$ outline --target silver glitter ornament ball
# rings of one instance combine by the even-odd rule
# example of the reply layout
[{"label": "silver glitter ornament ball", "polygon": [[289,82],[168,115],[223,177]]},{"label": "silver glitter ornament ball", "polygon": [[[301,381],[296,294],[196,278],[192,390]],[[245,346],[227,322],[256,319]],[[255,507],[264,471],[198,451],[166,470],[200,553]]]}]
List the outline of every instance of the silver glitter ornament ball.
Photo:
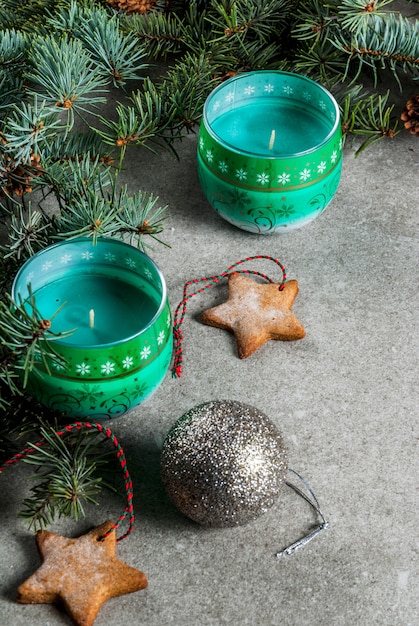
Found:
[{"label": "silver glitter ornament ball", "polygon": [[198,406],[185,413],[173,426],[164,441],[161,458],[161,474],[168,495],[180,511],[193,520],[203,525],[221,527],[241,525],[265,513],[274,503],[284,482],[287,471],[287,455],[283,440],[277,428],[267,416],[249,405],[234,401],[212,401]]}]

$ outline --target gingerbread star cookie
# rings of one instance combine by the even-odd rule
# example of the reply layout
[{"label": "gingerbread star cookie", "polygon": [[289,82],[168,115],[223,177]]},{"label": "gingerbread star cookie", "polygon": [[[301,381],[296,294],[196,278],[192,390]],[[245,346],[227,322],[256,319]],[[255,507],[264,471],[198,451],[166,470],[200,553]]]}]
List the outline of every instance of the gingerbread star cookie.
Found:
[{"label": "gingerbread star cookie", "polygon": [[301,323],[290,310],[298,294],[298,280],[291,280],[286,282],[282,291],[279,290],[279,285],[275,283],[261,284],[242,274],[233,271],[229,276],[228,282],[229,294],[227,301],[202,313],[201,321],[208,325],[232,331],[236,339],[239,357],[244,358],[248,357],[268,340],[276,340],[289,341],[301,339],[305,336],[305,331]]},{"label": "gingerbread star cookie", "polygon": [[77,626],[92,626],[103,603],[110,598],[143,589],[147,586],[147,579],[145,574],[121,561],[115,556],[116,544],[116,533],[112,532],[103,540],[98,539],[114,526],[113,521],[109,521],[76,539],[72,539],[47,531],[37,531],[36,542],[43,562],[39,569],[18,588],[17,599],[19,603],[62,603],[67,612]]}]

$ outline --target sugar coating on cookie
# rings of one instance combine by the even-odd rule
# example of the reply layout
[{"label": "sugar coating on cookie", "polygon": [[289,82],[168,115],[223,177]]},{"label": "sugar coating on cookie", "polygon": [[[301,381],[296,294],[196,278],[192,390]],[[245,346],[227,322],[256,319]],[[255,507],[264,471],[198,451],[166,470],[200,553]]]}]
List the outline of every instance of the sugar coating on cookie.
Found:
[{"label": "sugar coating on cookie", "polygon": [[292,341],[301,339],[306,335],[302,324],[290,310],[298,294],[298,280],[288,280],[280,291],[280,285],[275,283],[261,284],[242,274],[235,272],[230,274],[228,282],[229,292],[227,301],[202,313],[201,320],[205,324],[228,330],[234,333],[240,358],[246,358],[252,354],[268,340]]},{"label": "sugar coating on cookie", "polygon": [[110,533],[105,539],[101,539],[114,525],[113,521],[108,521],[86,534],[74,539],[68,538],[45,530],[37,532],[36,541],[43,563],[18,589],[17,600],[21,603],[61,603],[69,615],[77,626],[92,626],[101,607],[109,598],[140,590],[147,586],[147,579],[144,573],[128,565],[116,557],[116,532]]}]

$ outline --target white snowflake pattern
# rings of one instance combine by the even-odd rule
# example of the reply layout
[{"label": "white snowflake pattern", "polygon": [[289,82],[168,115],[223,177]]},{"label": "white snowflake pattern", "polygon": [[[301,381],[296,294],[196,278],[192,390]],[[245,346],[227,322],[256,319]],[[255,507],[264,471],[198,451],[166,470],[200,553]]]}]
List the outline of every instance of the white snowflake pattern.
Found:
[{"label": "white snowflake pattern", "polygon": [[90,365],[89,365],[85,363],[81,363],[76,365],[76,369],[77,373],[81,375],[81,376],[86,375],[90,373]]},{"label": "white snowflake pattern", "polygon": [[331,155],[330,159],[332,163],[335,163],[337,159],[337,152],[338,151],[334,150]]},{"label": "white snowflake pattern", "polygon": [[142,360],[147,359],[150,355],[151,354],[151,350],[150,346],[145,346],[142,350],[140,354],[140,356]]},{"label": "white snowflake pattern", "polygon": [[200,137],[199,141],[199,145],[201,149],[201,151],[204,147],[204,142],[203,137]]},{"label": "white snowflake pattern", "polygon": [[339,143],[339,149],[341,150],[343,146],[343,137],[341,137]]},{"label": "white snowflake pattern", "polygon": [[224,161],[220,161],[218,165],[221,172],[226,173],[228,170],[228,166],[226,162]]},{"label": "white snowflake pattern", "polygon": [[153,275],[151,271],[147,266],[144,270],[145,275],[150,279],[154,278],[153,277]]},{"label": "white snowflake pattern", "polygon": [[244,92],[245,95],[252,95],[255,91],[255,87],[252,85],[248,85],[250,86],[245,87]]},{"label": "white snowflake pattern", "polygon": [[311,101],[312,97],[310,93],[308,91],[304,91],[303,94],[303,98],[307,101]]},{"label": "white snowflake pattern", "polygon": [[89,260],[93,258],[93,253],[88,251],[84,251],[86,252],[82,252],[81,257],[86,260]]},{"label": "white snowflake pattern", "polygon": [[65,264],[69,263],[72,259],[72,255],[67,253],[62,256],[60,262],[62,263],[60,264]]},{"label": "white snowflake pattern", "polygon": [[247,173],[243,168],[239,168],[241,169],[236,170],[236,177],[240,180],[246,180],[247,178]]},{"label": "white snowflake pattern", "polygon": [[125,260],[126,265],[132,269],[136,268],[136,262],[132,259],[130,257],[126,257]]},{"label": "white snowflake pattern", "polygon": [[105,259],[109,262],[114,262],[116,259],[116,255],[110,252],[106,252],[105,255]]},{"label": "white snowflake pattern", "polygon": [[326,161],[321,161],[317,167],[317,171],[320,175],[321,174],[325,171],[326,167]]},{"label": "white snowflake pattern", "polygon": [[107,374],[108,375],[114,373],[115,369],[115,363],[111,362],[112,361],[108,361],[100,367],[103,374]]},{"label": "white snowflake pattern", "polygon": [[269,181],[269,177],[266,173],[262,173],[257,175],[257,182],[263,185],[267,184]]},{"label": "white snowflake pattern", "polygon": [[171,316],[169,312],[166,322],[166,326],[169,327],[171,326]]},{"label": "white snowflake pattern", "polygon": [[212,150],[207,150],[206,153],[206,157],[208,161],[208,162],[212,163],[214,156]]},{"label": "white snowflake pattern", "polygon": [[300,180],[303,181],[307,181],[311,176],[311,170],[307,168],[303,168],[305,169],[300,172]]},{"label": "white snowflake pattern", "polygon": [[124,368],[124,369],[128,369],[132,367],[134,363],[133,357],[127,356],[123,359],[122,363]]},{"label": "white snowflake pattern", "polygon": [[326,109],[326,105],[324,101],[322,100],[320,100],[319,103],[320,108],[324,111]]},{"label": "white snowflake pattern", "polygon": [[225,96],[225,102],[228,104],[234,101],[235,97],[234,92],[232,91]]},{"label": "white snowflake pattern", "polygon": [[46,261],[42,266],[42,271],[48,271],[52,266],[52,262],[50,261]]},{"label": "white snowflake pattern", "polygon": [[55,370],[58,371],[62,371],[66,370],[66,367],[63,361],[54,361],[52,364]]},{"label": "white snowflake pattern", "polygon": [[214,112],[216,112],[220,106],[220,101],[218,100],[216,101],[215,101],[212,108]]},{"label": "white snowflake pattern", "polygon": [[283,88],[283,92],[287,94],[288,95],[292,95],[294,91],[292,87],[288,85],[285,85]]},{"label": "white snowflake pattern", "polygon": [[160,331],[160,332],[157,337],[157,341],[158,345],[162,345],[163,341],[164,341],[165,335],[164,331]]},{"label": "white snowflake pattern", "polygon": [[278,175],[278,183],[284,185],[289,182],[290,182],[290,174],[285,173]]},{"label": "white snowflake pattern", "polygon": [[28,274],[26,279],[26,283],[30,283],[34,277],[35,275],[33,271],[29,273]]},{"label": "white snowflake pattern", "polygon": [[273,85],[269,83],[270,84],[265,85],[264,90],[268,93],[272,93],[274,91],[274,87]]}]

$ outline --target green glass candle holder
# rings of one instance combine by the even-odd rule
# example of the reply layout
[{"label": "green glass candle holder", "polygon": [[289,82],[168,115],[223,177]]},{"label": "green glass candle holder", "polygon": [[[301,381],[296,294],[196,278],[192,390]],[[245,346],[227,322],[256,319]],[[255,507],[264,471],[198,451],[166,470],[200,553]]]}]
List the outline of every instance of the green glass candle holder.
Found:
[{"label": "green glass candle holder", "polygon": [[319,84],[303,76],[287,72],[261,70],[237,75],[216,87],[206,100],[199,132],[197,160],[200,183],[210,205],[228,222],[246,231],[263,234],[270,234],[300,227],[310,222],[323,212],[335,194],[340,180],[342,164],[342,136],[339,108],[333,96]]},{"label": "green glass candle holder", "polygon": [[27,391],[43,405],[74,418],[92,417],[96,419],[116,417],[123,414],[146,399],[161,383],[171,362],[172,352],[172,321],[164,277],[154,262],[138,249],[119,241],[110,239],[98,239],[95,245],[90,238],[80,238],[53,245],[39,252],[23,265],[16,276],[12,288],[12,297],[15,303],[23,302],[30,310],[28,284],[35,298],[35,304],[44,319],[52,319],[50,329],[54,334],[75,329],[70,335],[53,341],[53,346],[64,362],[47,358],[47,366],[40,360],[29,374]]}]

